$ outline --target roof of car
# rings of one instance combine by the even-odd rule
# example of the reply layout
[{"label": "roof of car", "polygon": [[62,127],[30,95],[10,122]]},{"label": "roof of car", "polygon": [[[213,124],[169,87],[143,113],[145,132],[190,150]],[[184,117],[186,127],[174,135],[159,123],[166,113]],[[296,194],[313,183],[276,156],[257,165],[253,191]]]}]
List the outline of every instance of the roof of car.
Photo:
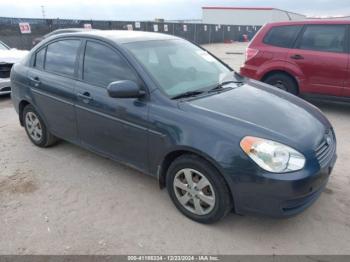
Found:
[{"label": "roof of car", "polygon": [[142,41],[163,40],[180,39],[174,36],[160,33],[156,33],[140,31],[115,30],[94,30],[92,31],[88,31],[69,33],[60,34],[59,37],[66,36],[76,36],[95,37],[108,39],[117,43],[125,43]]},{"label": "roof of car", "polygon": [[57,29],[51,32],[67,32],[65,31],[69,32],[67,31],[72,32],[77,32],[87,30],[91,30],[93,29],[81,28],[60,28],[62,29]]},{"label": "roof of car", "polygon": [[96,29],[79,28],[60,28],[62,29],[57,29],[45,35],[44,38],[48,37],[52,35],[67,33],[80,32],[88,31],[93,30],[98,30]]},{"label": "roof of car", "polygon": [[266,25],[273,26],[292,25],[298,25],[311,24],[323,25],[342,24],[350,24],[350,20],[343,20],[325,19],[308,19],[310,20],[293,21],[279,22],[269,23]]}]

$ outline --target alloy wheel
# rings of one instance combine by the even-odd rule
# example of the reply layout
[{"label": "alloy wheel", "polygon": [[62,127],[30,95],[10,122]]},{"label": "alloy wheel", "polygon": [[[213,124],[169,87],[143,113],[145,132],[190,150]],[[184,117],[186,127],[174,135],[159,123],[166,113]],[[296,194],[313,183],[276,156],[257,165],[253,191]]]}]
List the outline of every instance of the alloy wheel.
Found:
[{"label": "alloy wheel", "polygon": [[35,141],[37,142],[41,140],[42,138],[43,133],[41,124],[39,119],[36,114],[32,112],[28,112],[25,117],[25,122],[26,128],[30,137]]},{"label": "alloy wheel", "polygon": [[205,215],[210,213],[213,209],[215,207],[216,199],[212,184],[210,182],[201,172],[189,168],[185,168],[177,172],[174,178],[173,185],[176,197],[180,204],[189,211],[197,215]]}]

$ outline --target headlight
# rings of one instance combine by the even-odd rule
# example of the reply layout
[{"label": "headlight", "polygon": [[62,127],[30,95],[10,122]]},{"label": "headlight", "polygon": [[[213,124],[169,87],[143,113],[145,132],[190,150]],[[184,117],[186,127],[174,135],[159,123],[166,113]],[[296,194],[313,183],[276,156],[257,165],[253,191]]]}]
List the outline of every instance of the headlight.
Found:
[{"label": "headlight", "polygon": [[260,138],[247,136],[241,140],[240,145],[244,152],[258,165],[265,170],[271,172],[278,173],[282,173],[299,170],[303,168],[305,164],[305,158],[302,154],[290,147],[277,142]]}]

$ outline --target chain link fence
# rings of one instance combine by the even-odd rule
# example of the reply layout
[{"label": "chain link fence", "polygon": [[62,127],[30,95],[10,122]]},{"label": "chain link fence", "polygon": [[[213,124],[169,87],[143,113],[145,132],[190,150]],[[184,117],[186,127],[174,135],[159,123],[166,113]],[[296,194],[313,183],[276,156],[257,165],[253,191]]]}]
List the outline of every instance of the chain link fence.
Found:
[{"label": "chain link fence", "polygon": [[[129,30],[157,32],[174,35],[188,40],[197,44],[219,43],[250,40],[260,28],[260,26],[247,26],[223,25],[192,23],[143,22],[133,21],[109,21],[87,20],[48,19],[7,18],[0,16],[0,40],[11,47],[21,49],[31,49],[33,46],[33,40],[57,29],[66,28],[81,28],[86,26],[90,26],[95,29],[112,30]],[[21,33],[19,23],[28,23],[30,26],[30,33]]]}]

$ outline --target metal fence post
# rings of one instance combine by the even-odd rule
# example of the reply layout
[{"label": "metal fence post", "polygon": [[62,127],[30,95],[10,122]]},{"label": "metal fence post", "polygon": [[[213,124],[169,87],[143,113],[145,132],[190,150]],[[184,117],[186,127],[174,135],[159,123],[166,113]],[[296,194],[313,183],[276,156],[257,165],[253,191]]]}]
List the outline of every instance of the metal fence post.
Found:
[{"label": "metal fence post", "polygon": [[222,36],[223,38],[222,43],[225,43],[225,26],[223,26],[221,25],[222,32]]},{"label": "metal fence post", "polygon": [[196,24],[194,24],[194,43],[197,43],[196,38]]},{"label": "metal fence post", "polygon": [[209,45],[211,42],[211,26],[209,24]]}]

